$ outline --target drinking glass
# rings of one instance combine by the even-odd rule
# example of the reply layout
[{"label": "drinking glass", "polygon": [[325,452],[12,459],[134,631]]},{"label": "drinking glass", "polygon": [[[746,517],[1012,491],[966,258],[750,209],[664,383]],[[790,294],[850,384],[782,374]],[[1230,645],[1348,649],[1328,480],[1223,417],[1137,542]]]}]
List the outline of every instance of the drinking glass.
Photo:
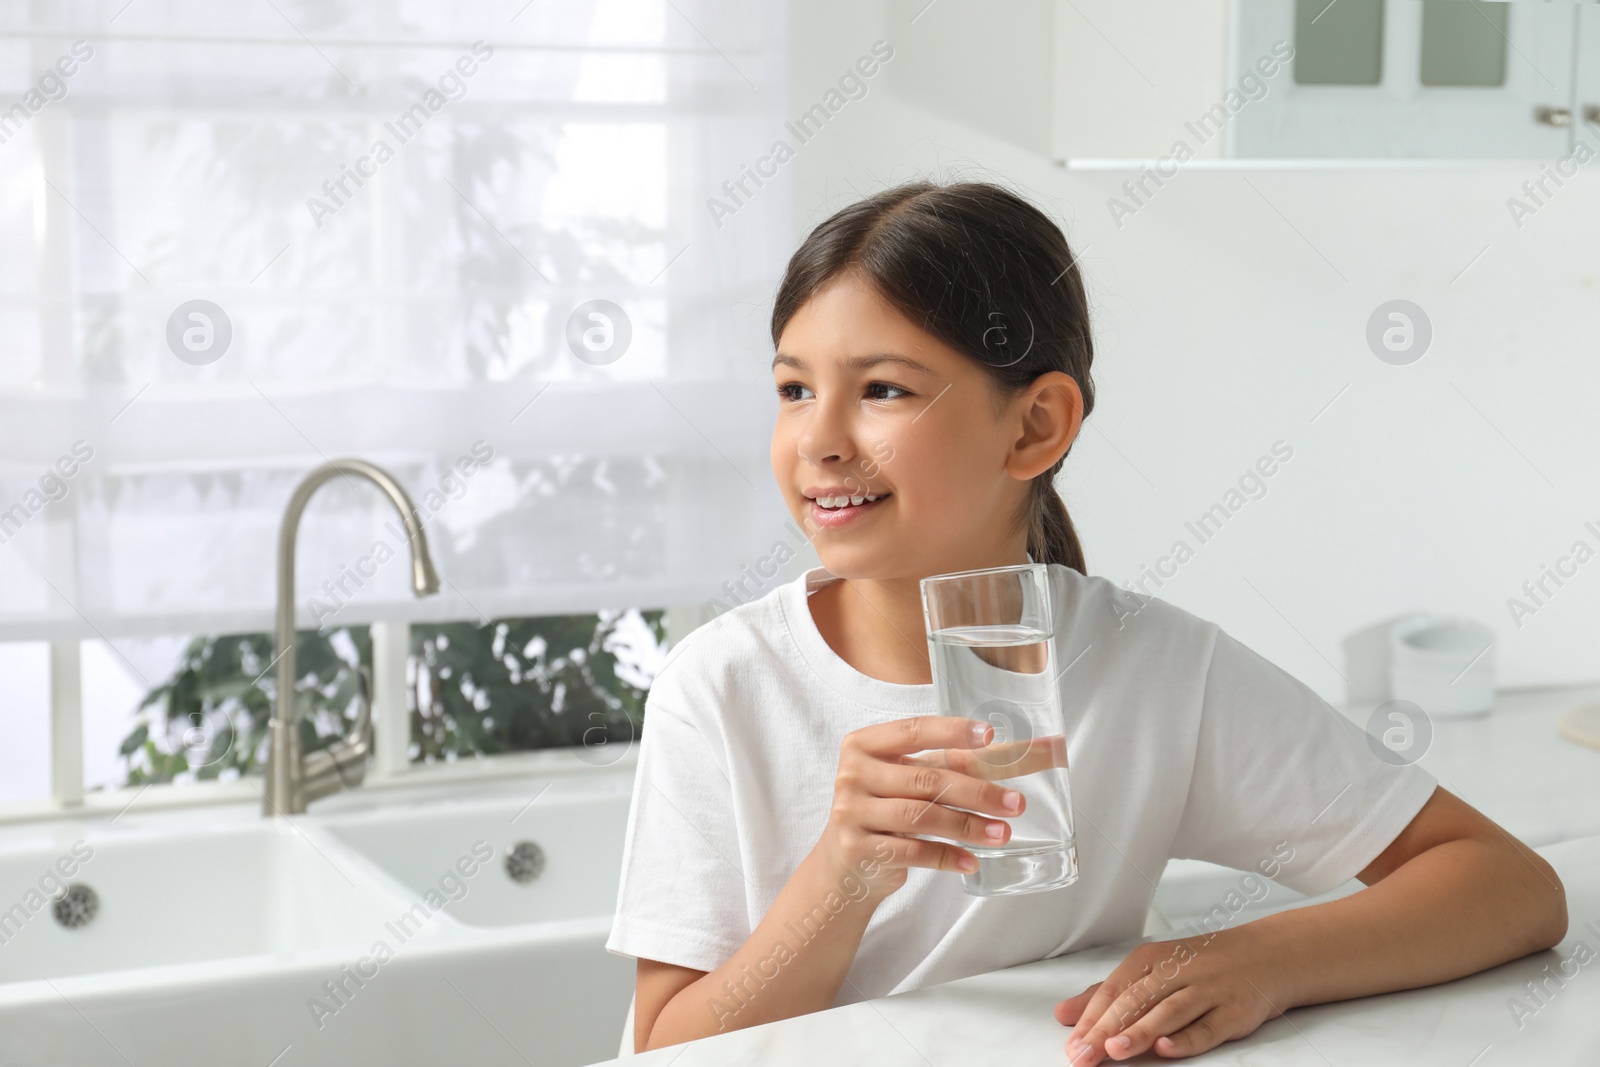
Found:
[{"label": "drinking glass", "polygon": [[958,842],[979,859],[977,871],[963,875],[963,890],[973,896],[998,896],[1043,891],[1071,885],[1077,878],[1077,861],[1067,762],[1065,728],[1055,669],[1054,624],[1047,566],[1030,564],[932,576],[921,581],[921,589],[934,686],[940,712],[989,723],[995,728],[992,743],[980,749],[943,751],[947,767],[986,780],[1000,781],[1024,795],[1023,812],[1009,819],[1012,837],[998,848]]}]

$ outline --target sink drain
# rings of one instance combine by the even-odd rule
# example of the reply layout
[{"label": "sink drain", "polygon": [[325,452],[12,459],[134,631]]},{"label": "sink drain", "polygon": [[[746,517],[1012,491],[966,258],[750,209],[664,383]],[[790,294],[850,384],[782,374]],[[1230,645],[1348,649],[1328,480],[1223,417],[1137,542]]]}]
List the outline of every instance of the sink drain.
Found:
[{"label": "sink drain", "polygon": [[531,841],[517,842],[506,854],[504,861],[508,876],[514,881],[520,884],[527,884],[539,877],[545,866],[545,854],[541,847]]},{"label": "sink drain", "polygon": [[99,902],[97,893],[86,884],[74,883],[67,886],[54,897],[52,907],[53,917],[59,925],[71,929],[83,927],[92,922],[98,911]]}]

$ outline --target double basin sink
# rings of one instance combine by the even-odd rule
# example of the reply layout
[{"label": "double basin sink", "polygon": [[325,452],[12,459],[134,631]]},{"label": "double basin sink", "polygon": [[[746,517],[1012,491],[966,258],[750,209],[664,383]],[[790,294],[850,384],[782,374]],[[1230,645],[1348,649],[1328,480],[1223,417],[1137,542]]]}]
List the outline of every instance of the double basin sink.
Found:
[{"label": "double basin sink", "polygon": [[114,819],[61,820],[0,830],[0,1062],[147,1062],[332,1063],[370,1057],[382,1049],[403,1060],[470,1053],[492,1062],[578,1064],[613,1056],[632,987],[632,966],[602,950],[614,903],[632,773],[610,772],[459,787],[365,790],[330,798],[293,819],[262,819],[257,803],[140,813],[138,804]]}]

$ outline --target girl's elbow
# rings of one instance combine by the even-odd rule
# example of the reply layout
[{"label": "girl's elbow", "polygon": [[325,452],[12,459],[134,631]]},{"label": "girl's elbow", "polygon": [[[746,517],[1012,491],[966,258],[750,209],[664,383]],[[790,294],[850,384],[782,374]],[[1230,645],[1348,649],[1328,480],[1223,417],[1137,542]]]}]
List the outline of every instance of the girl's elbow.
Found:
[{"label": "girl's elbow", "polygon": [[1499,888],[1496,911],[1510,920],[1503,927],[1513,939],[1508,947],[1522,955],[1547,950],[1561,943],[1567,935],[1569,924],[1567,893],[1560,877],[1552,865],[1531,848],[1501,832],[1493,839],[1481,838],[1489,850],[1483,857],[1488,869],[1497,873]]},{"label": "girl's elbow", "polygon": [[1555,885],[1550,891],[1551,896],[1549,925],[1543,947],[1554,947],[1566,938],[1569,927],[1569,918],[1566,893],[1558,877],[1552,870],[1551,875]]},{"label": "girl's elbow", "polygon": [[1560,877],[1547,861],[1535,854],[1530,859],[1540,876],[1533,880],[1529,903],[1533,919],[1531,935],[1534,942],[1532,952],[1552,948],[1565,939],[1569,926],[1567,895]]}]

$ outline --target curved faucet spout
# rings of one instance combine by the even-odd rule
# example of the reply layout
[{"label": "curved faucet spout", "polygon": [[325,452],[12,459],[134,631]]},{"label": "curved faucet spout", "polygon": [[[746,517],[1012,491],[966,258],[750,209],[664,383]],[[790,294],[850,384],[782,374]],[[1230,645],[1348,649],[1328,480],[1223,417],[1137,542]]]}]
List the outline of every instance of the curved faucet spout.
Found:
[{"label": "curved faucet spout", "polygon": [[353,735],[308,758],[302,758],[296,698],[295,610],[295,558],[299,524],[304,511],[317,489],[334,477],[359,477],[376,485],[396,508],[406,532],[411,558],[411,584],[417,597],[433,594],[440,588],[423,529],[412,501],[397,481],[383,469],[358,459],[337,459],[315,469],[296,487],[286,507],[280,527],[277,564],[276,647],[276,682],[273,713],[269,725],[269,750],[263,811],[266,816],[302,813],[310,800],[361,782],[371,742],[371,723],[365,676],[358,680],[363,704]]}]

